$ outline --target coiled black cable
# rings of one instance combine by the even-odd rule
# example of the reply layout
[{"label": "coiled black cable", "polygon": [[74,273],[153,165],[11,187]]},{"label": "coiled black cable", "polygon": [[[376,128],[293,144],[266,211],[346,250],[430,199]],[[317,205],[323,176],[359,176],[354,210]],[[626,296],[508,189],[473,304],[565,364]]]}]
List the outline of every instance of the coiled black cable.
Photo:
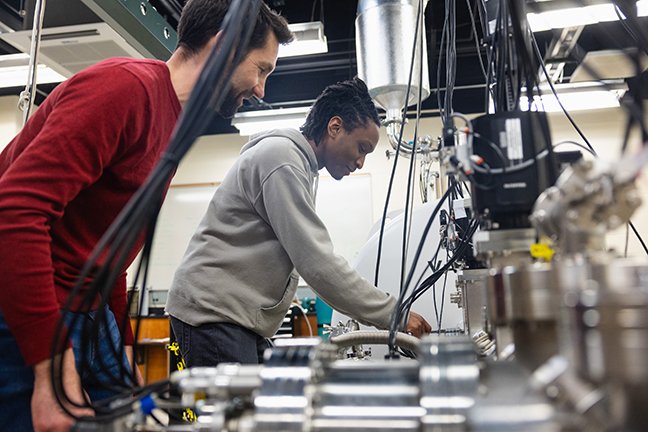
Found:
[{"label": "coiled black cable", "polygon": [[[166,151],[145,182],[134,195],[104,235],[85,264],[62,311],[68,311],[83,289],[85,290],[78,312],[87,313],[94,304],[99,304],[95,321],[83,319],[83,339],[89,342],[96,338],[105,321],[104,309],[117,280],[123,272],[127,260],[141,234],[145,235],[144,252],[138,268],[138,276],[143,268],[146,277],[155,224],[166,190],[179,162],[212,120],[225,97],[234,70],[247,51],[247,45],[254,27],[247,23],[254,22],[260,4],[259,0],[233,0],[223,22],[222,35],[208,58],[175,128]],[[66,327],[62,318],[58,324],[52,346],[51,378],[55,396],[60,405],[70,417],[77,418],[66,406],[93,407],[97,413],[96,422],[110,416],[115,404],[108,406],[87,401],[81,404],[71,401],[63,386],[63,357],[57,355],[70,341],[70,331],[77,323],[81,314],[75,314]],[[107,371],[103,359],[99,359],[101,370],[108,378],[107,387],[123,392],[128,406],[135,400],[130,396],[134,392],[140,394],[144,389],[135,388],[135,375],[122,364],[118,374]],[[124,357],[124,344],[119,347],[110,346],[112,352],[118,360]],[[127,313],[123,322],[119,323],[122,334],[129,323]],[[82,368],[88,366],[88,359],[83,358],[80,362]],[[89,370],[79,370],[79,375],[90,372]],[[136,344],[139,323],[135,332]],[[95,381],[100,377],[91,376]]]}]

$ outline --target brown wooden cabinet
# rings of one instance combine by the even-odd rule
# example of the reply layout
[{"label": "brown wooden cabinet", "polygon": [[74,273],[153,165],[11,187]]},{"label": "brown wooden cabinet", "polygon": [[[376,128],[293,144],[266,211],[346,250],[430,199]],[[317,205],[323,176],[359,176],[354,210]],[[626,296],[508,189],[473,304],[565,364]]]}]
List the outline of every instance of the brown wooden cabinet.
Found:
[{"label": "brown wooden cabinet", "polygon": [[318,337],[318,326],[317,317],[315,313],[309,313],[305,315],[301,314],[296,314],[294,321],[294,337]]},{"label": "brown wooden cabinet", "polygon": [[[166,347],[170,339],[170,325],[168,316],[160,316],[158,317],[143,317],[140,321],[140,327],[138,336],[138,349],[136,355],[136,360],[146,384],[165,379],[169,377],[169,364],[170,354]],[[311,336],[311,329],[313,336],[317,336],[317,318],[314,313],[310,313],[305,316],[302,314],[298,314],[293,317],[293,335],[296,337],[307,337]],[[131,319],[131,323],[134,333],[135,331],[136,319]],[[310,322],[310,330],[308,325]]]},{"label": "brown wooden cabinet", "polygon": [[[165,379],[169,377],[169,352],[165,347],[169,343],[170,329],[169,317],[165,316],[158,317],[147,317],[141,318],[138,337],[138,350],[136,360],[146,384]],[[131,325],[135,333],[136,320],[131,319]]]}]

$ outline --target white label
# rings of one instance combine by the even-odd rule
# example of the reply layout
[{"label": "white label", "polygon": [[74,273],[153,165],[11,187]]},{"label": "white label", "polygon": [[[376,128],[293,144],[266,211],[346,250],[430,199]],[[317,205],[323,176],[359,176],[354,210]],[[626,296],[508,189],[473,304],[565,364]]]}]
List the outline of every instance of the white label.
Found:
[{"label": "white label", "polygon": [[510,162],[523,160],[523,148],[521,127],[521,123],[519,119],[506,119],[505,125],[507,140],[507,156]]},{"label": "white label", "polygon": [[489,28],[489,34],[491,34],[491,35],[495,33],[496,26],[497,24],[497,20],[492,20],[488,22]]},{"label": "white label", "polygon": [[504,189],[520,189],[528,187],[526,186],[528,185],[524,182],[516,182],[514,183],[504,183],[503,186]]},{"label": "white label", "polygon": [[464,199],[458,199],[453,201],[453,208],[455,216],[455,220],[456,219],[466,218],[467,216]]}]

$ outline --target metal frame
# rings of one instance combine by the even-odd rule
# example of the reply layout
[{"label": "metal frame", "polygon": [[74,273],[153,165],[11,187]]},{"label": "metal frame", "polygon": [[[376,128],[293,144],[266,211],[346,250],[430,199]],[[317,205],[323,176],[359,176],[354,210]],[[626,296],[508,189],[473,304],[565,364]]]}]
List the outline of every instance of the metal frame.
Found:
[{"label": "metal frame", "polygon": [[130,0],[80,0],[90,9],[120,34],[124,39],[145,56],[162,60],[167,60],[176,47],[177,41],[177,34],[175,30],[155,9],[148,1]]}]

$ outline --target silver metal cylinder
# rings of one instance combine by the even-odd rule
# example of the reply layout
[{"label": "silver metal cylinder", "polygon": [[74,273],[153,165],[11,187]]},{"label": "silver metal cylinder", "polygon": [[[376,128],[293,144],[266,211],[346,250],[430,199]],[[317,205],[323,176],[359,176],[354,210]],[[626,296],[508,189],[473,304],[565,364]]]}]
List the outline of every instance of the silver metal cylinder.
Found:
[{"label": "silver metal cylinder", "polygon": [[593,381],[611,380],[631,384],[635,384],[639,382],[648,383],[648,365],[645,360],[648,356],[648,266],[634,263],[629,260],[617,260],[604,267],[600,272],[603,277],[596,279],[596,283],[591,281],[589,288],[580,293],[579,301],[574,310],[577,316],[586,356],[589,360],[587,373]]},{"label": "silver metal cylinder", "polygon": [[486,330],[486,283],[488,276],[488,269],[474,269],[472,270],[463,270],[457,277],[457,286],[461,296],[460,299],[459,307],[463,309],[464,327],[465,333],[471,336]]},{"label": "silver metal cylinder", "polygon": [[551,265],[547,263],[535,263],[518,269],[508,267],[503,270],[505,279],[508,279],[506,285],[510,287],[511,303],[511,322],[516,358],[527,370],[532,371],[559,352],[557,323],[559,319],[558,306],[560,302],[560,295],[554,271]]},{"label": "silver metal cylinder", "polygon": [[[404,106],[407,101],[408,106],[416,102],[419,91],[421,51],[417,46],[415,57],[410,92],[406,96],[411,64],[419,0],[359,0],[356,23],[356,48],[359,77],[364,80],[373,99],[389,112],[398,113]],[[423,39],[423,50],[422,99],[428,98],[430,92],[426,43]],[[425,36],[424,19],[420,19],[417,43],[421,41],[421,35]],[[422,0],[422,15],[428,0]]]},{"label": "silver metal cylinder", "polygon": [[335,432],[347,430],[360,431],[407,431],[416,432],[420,431],[420,420],[426,411],[420,406],[419,387],[418,383],[419,365],[414,361],[401,360],[397,361],[336,361],[326,367],[326,374],[315,384],[305,389],[309,397],[311,417],[302,430],[326,432]]},{"label": "silver metal cylinder", "polygon": [[563,344],[562,350],[570,356],[575,369],[579,375],[606,390],[611,404],[610,408],[612,423],[620,425],[620,430],[636,431],[648,429],[645,413],[645,402],[648,395],[648,366],[645,361],[648,355],[648,265],[625,259],[599,259],[585,261],[574,259],[560,265],[561,287],[564,293],[564,317],[563,328],[567,329],[569,337]]},{"label": "silver metal cylinder", "polygon": [[[312,381],[319,368],[314,364],[318,356],[317,351],[320,345],[318,339],[282,339],[277,341],[273,350],[266,352],[264,367],[260,374],[262,381],[262,385],[254,399],[255,414],[254,420],[258,432],[288,431],[301,431],[308,417],[308,402],[305,389]],[[330,350],[323,356],[326,361],[334,357],[335,350]]]},{"label": "silver metal cylinder", "polygon": [[421,419],[423,431],[428,432],[444,431],[451,432],[462,432],[467,430],[466,419],[468,411],[474,406],[479,387],[480,371],[474,345],[470,337],[466,335],[447,336],[429,335],[422,342],[420,348],[422,363],[420,370],[421,405],[425,410],[425,416]]}]

